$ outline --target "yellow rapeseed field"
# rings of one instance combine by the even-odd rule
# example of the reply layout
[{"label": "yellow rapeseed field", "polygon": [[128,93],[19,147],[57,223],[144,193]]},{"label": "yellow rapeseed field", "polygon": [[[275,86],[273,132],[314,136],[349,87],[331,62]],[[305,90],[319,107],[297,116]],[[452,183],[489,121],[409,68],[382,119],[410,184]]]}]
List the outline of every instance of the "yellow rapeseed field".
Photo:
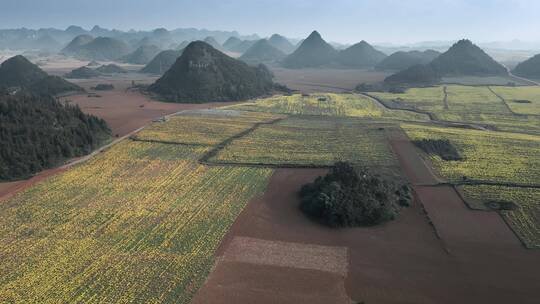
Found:
[{"label": "yellow rapeseed field", "polygon": [[269,98],[227,107],[227,109],[286,114],[305,115],[332,116],[341,116],[360,117],[376,119],[402,120],[413,121],[425,121],[429,119],[424,115],[400,110],[389,110],[377,104],[372,100],[364,96],[353,94],[338,94],[326,93],[324,94],[314,94],[306,96],[298,94],[290,96],[276,96]]},{"label": "yellow rapeseed field", "polygon": [[272,171],[264,168],[210,167],[199,165],[195,160],[209,148],[137,142],[127,140],[88,162],[47,180],[0,204],[0,303],[188,303],[193,295],[204,281],[213,264],[213,254],[222,238],[249,200],[263,191]]},{"label": "yellow rapeseed field", "polygon": [[528,184],[537,184],[540,180],[540,136],[502,132],[490,132],[466,129],[437,127],[411,124],[401,124],[403,128],[412,140],[423,139],[448,139],[465,159],[461,161],[445,161],[435,154],[430,157],[434,165],[443,177],[453,181],[461,180],[463,176],[474,179],[485,180],[497,182],[510,182]]}]

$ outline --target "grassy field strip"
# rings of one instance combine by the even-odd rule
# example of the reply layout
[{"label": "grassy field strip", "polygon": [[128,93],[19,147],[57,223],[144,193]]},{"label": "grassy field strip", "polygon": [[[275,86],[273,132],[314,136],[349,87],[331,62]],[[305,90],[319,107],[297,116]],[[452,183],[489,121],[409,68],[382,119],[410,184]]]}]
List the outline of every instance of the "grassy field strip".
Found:
[{"label": "grassy field strip", "polygon": [[235,140],[247,136],[252,133],[260,127],[264,125],[272,125],[284,119],[284,117],[280,117],[269,121],[255,123],[254,125],[247,129],[246,129],[239,133],[233,135],[222,142],[216,145],[206,153],[198,161],[203,164],[209,164],[209,159],[213,158],[216,155],[228,145],[232,143]]}]

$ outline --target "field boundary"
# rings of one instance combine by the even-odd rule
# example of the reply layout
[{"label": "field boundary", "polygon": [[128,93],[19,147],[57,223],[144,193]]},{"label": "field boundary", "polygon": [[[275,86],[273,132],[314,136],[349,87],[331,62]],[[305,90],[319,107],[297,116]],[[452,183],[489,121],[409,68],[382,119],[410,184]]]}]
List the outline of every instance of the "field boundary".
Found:
[{"label": "field boundary", "polygon": [[430,112],[419,110],[411,107],[407,107],[397,106],[395,107],[391,106],[381,99],[368,93],[363,92],[357,93],[358,94],[371,99],[378,103],[388,110],[399,110],[411,112],[417,114],[429,116],[428,117],[431,122],[441,121],[436,118],[436,115]]},{"label": "field boundary", "polygon": [[523,188],[540,189],[540,184],[527,184],[507,182],[502,182],[483,180],[478,180],[470,179],[465,181],[451,181],[443,182],[428,184],[416,184],[419,186],[444,187],[442,186],[483,186],[481,185],[490,186],[499,186],[513,188]]},{"label": "field boundary", "polygon": [[141,139],[139,138],[135,135],[129,137],[130,140],[137,142],[154,143],[158,144],[171,145],[187,146],[204,147],[212,147],[212,145],[199,143],[187,143],[183,142],[165,141],[159,140],[145,139]]},{"label": "field boundary", "polygon": [[444,86],[443,88],[444,98],[443,97],[444,108],[445,110],[449,110],[448,96],[447,87],[448,86]]},{"label": "field boundary", "polygon": [[251,127],[226,139],[220,143],[216,145],[202,156],[198,161],[201,164],[208,165],[210,159],[218,154],[218,153],[235,140],[243,137],[257,130],[260,126],[267,125],[272,125],[277,123],[285,119],[287,117],[278,118],[268,121],[260,122],[256,123]]},{"label": "field boundary", "polygon": [[490,86],[487,86],[488,90],[503,102],[503,103],[511,114],[515,116],[520,117],[526,118],[530,116],[540,116],[540,115],[534,114],[527,114],[517,113],[514,111],[512,109],[508,103],[508,101],[499,94],[494,91]]},{"label": "field boundary", "polygon": [[[494,212],[498,214],[501,218],[510,231],[514,234],[521,244],[525,250],[540,250],[540,248],[532,247],[528,245],[526,241],[522,238],[516,229],[508,222],[507,218],[503,216],[501,210],[492,209],[475,207],[465,195],[462,190],[458,188],[460,186],[454,185],[453,187],[456,192],[465,204],[467,208],[473,211],[488,212]],[[508,187],[511,188],[513,187]]]}]

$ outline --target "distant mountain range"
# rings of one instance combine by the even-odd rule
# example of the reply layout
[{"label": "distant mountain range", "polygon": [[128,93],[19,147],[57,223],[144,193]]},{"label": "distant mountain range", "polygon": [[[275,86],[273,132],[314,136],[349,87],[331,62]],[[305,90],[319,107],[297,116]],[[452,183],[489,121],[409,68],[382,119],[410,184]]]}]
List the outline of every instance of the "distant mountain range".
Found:
[{"label": "distant mountain range", "polygon": [[332,65],[336,59],[338,54],[338,51],[334,49],[331,45],[327,43],[317,31],[314,31],[305,39],[295,51],[284,60],[283,65],[288,68],[308,68],[328,66]]},{"label": "distant mountain range", "polygon": [[387,57],[383,52],[377,50],[364,40],[342,50],[336,50],[331,44],[327,43],[317,31],[313,31],[306,39],[302,41],[299,47],[290,55],[283,60],[283,67],[296,69],[301,68],[316,68],[323,67],[346,68],[372,68]]},{"label": "distant mountain range", "polygon": [[425,51],[409,51],[407,52],[403,51],[399,51],[394,53],[387,57],[376,65],[375,68],[382,71],[400,71],[419,64],[428,64],[442,53],[432,50],[427,50]]},{"label": "distant mountain range", "polygon": [[161,50],[158,46],[154,45],[142,45],[131,53],[121,58],[122,62],[133,64],[146,64],[150,62]]},{"label": "distant mountain range", "polygon": [[156,55],[141,71],[143,73],[153,74],[158,75],[162,75],[172,67],[172,66],[181,55],[183,51],[177,50],[165,50]]},{"label": "distant mountain range", "polygon": [[281,60],[286,57],[285,53],[279,49],[273,46],[267,39],[262,39],[257,42],[242,55],[239,59],[249,64],[260,64],[258,63],[272,64],[277,63]]},{"label": "distant mountain range", "polygon": [[388,56],[382,52],[377,50],[365,41],[361,41],[361,42],[351,46],[339,52],[337,59],[337,62],[344,67],[353,68],[369,68],[375,66]]},{"label": "distant mountain range", "polygon": [[125,31],[105,29],[96,25],[90,30],[83,29],[82,27],[73,25],[64,30],[52,28],[34,30],[25,28],[17,29],[0,29],[0,49],[23,50],[39,50],[52,49],[56,51],[60,50],[76,37],[82,35],[88,35],[94,37],[106,37],[118,39],[130,45],[135,49],[142,45],[135,45],[146,37],[147,44],[153,44],[163,48],[168,48],[173,43],[179,43],[183,41],[187,41],[202,40],[207,37],[213,37],[217,42],[222,43],[231,37],[237,37],[243,40],[258,40],[261,38],[256,35],[241,35],[235,31],[215,31],[203,29],[188,28],[169,30],[161,28],[150,31]]},{"label": "distant mountain range", "polygon": [[67,47],[62,50],[62,54],[73,56],[80,59],[87,60],[109,61],[114,60],[121,60],[130,53],[131,49],[126,43],[121,40],[109,37],[98,37],[94,39],[89,37],[88,35],[82,35],[76,37],[69,43]]}]

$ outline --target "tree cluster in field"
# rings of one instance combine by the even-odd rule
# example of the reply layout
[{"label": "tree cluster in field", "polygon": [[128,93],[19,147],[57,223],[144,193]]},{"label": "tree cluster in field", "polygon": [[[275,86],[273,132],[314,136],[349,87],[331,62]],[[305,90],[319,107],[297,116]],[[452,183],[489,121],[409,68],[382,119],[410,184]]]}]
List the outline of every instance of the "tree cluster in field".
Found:
[{"label": "tree cluster in field", "polygon": [[110,137],[110,131],[104,120],[85,114],[76,106],[63,105],[54,98],[48,95],[41,96],[22,93],[15,95],[9,95],[6,90],[0,90],[0,152],[0,180],[10,180],[26,178],[41,170],[52,167],[69,158],[87,154]]},{"label": "tree cluster in field", "polygon": [[103,91],[114,90],[114,85],[110,84],[98,84],[94,87],[91,88],[94,90],[99,91]]},{"label": "tree cluster in field", "polygon": [[417,140],[413,141],[414,144],[428,154],[432,154],[440,156],[443,160],[450,161],[460,161],[464,159],[462,157],[459,153],[456,148],[452,145],[450,141],[446,139],[423,139],[421,140]]},{"label": "tree cluster in field", "polygon": [[303,186],[300,192],[301,203],[300,208],[305,214],[323,224],[333,227],[344,227],[371,226],[392,220],[397,216],[400,206],[404,207],[409,206],[412,200],[411,189],[406,185],[399,187],[394,183],[372,173],[365,169],[358,169],[345,162],[337,162],[326,176],[317,178],[314,182]]}]

